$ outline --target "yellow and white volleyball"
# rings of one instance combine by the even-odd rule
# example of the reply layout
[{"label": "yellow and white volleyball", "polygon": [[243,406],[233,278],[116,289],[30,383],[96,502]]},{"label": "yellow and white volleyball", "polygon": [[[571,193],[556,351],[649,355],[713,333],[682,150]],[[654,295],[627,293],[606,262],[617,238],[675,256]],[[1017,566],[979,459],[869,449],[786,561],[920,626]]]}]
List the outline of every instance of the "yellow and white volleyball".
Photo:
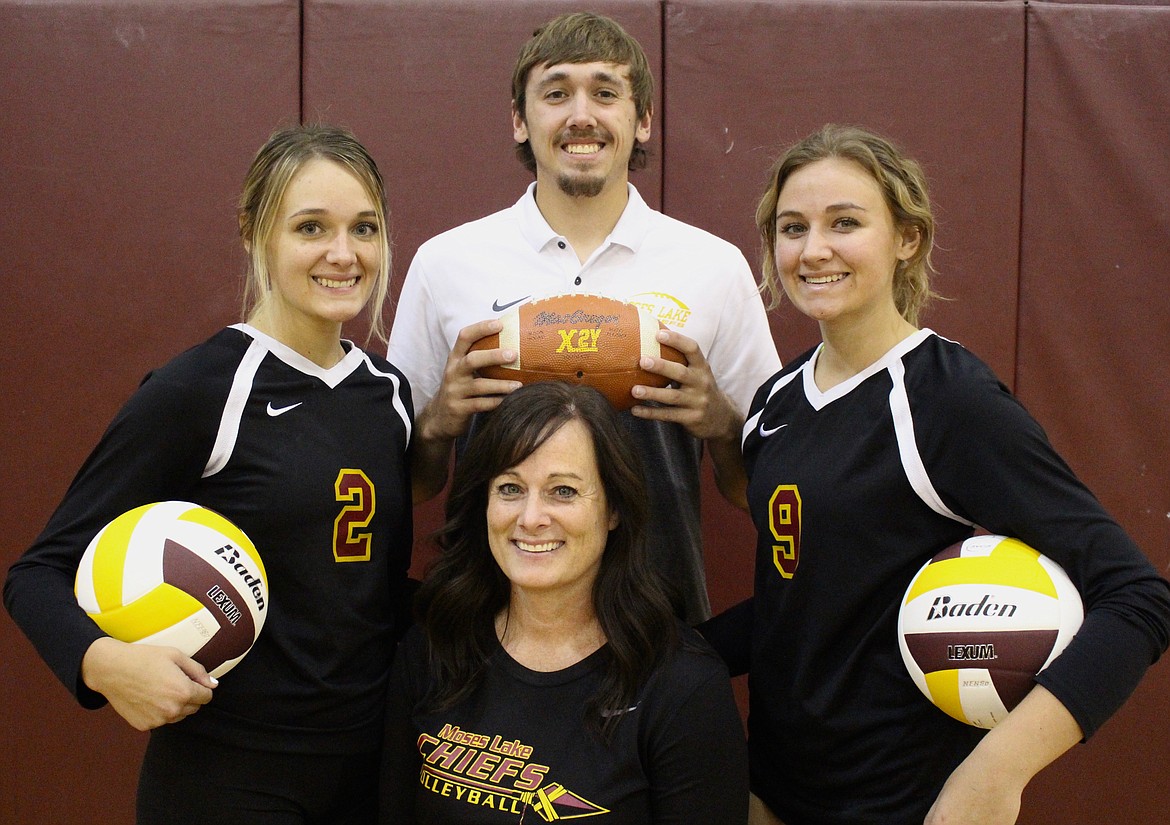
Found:
[{"label": "yellow and white volleyball", "polygon": [[954,719],[982,728],[992,728],[1031,691],[1035,675],[1049,665],[1067,645],[1083,622],[1083,600],[1063,569],[1052,560],[1016,539],[995,535],[969,538],[937,554],[915,575],[900,605],[897,638],[907,670],[925,696]]},{"label": "yellow and white volleyball", "polygon": [[233,668],[250,650],[262,628],[269,609],[267,575],[256,548],[244,532],[220,514],[188,502],[166,501],[139,506],[113,519],[94,537],[83,555],[76,575],[75,590],[79,604],[106,634],[123,642],[173,646],[203,665],[212,676],[219,677]]}]

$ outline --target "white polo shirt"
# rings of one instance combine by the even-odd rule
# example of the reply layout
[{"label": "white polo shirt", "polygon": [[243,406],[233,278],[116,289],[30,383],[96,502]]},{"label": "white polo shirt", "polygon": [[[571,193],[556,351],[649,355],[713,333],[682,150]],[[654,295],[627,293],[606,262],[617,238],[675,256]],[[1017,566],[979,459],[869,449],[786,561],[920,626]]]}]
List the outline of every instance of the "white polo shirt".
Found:
[{"label": "white polo shirt", "polygon": [[[569,292],[593,292],[640,305],[672,329],[695,340],[709,362],[719,386],[745,414],[758,387],[781,367],[752,271],[737,246],[649,208],[631,184],[627,207],[607,239],[583,265],[565,238],[554,233],[536,205],[534,182],[514,206],[442,233],[420,246],[405,279],[390,337],[388,359],[409,377],[416,412],[422,410],[437,392],[451,347],[463,326],[497,316],[523,301]],[[686,620],[699,621],[709,613],[703,573],[698,505],[700,443],[679,426],[640,421],[627,413],[622,418],[639,437],[652,488],[652,501],[662,511],[652,514],[652,542],[675,543],[662,551],[689,557],[681,569],[665,571],[688,579]]]}]

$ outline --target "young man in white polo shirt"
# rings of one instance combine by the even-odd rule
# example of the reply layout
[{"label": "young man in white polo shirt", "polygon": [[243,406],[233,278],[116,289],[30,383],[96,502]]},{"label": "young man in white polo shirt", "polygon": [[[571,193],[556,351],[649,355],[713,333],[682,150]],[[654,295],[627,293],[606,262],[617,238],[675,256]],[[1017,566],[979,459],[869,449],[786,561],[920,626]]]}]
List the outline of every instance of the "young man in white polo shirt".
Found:
[{"label": "young man in white polo shirt", "polygon": [[687,356],[687,367],[655,359],[647,368],[675,382],[669,389],[634,388],[639,404],[623,417],[641,445],[651,493],[651,548],[680,617],[693,624],[709,616],[699,519],[699,469],[704,442],[710,452],[719,489],[731,503],[747,506],[739,439],[744,416],[756,389],[781,367],[750,267],[734,245],[650,209],[628,180],[629,170],[644,167],[651,129],[653,82],[643,49],[614,20],[589,13],[558,16],[540,29],[522,49],[513,76],[513,124],[518,156],[537,178],[514,206],[433,237],[419,248],[405,281],[389,343],[389,358],[410,380],[417,414],[413,466],[416,502],[431,498],[445,486],[452,445],[469,430],[474,414],[492,409],[517,383],[474,377],[476,368],[513,361],[515,354],[501,349],[468,353],[471,343],[499,329],[497,315],[522,302],[564,292],[595,292],[646,307],[672,330],[662,340]]}]

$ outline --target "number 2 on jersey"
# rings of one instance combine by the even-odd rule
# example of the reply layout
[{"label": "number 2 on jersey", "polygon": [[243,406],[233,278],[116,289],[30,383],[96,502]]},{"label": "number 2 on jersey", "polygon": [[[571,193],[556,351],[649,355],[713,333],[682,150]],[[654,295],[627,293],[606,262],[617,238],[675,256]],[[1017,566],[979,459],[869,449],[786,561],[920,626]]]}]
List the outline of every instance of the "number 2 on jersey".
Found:
[{"label": "number 2 on jersey", "polygon": [[341,469],[335,482],[336,501],[345,503],[335,520],[333,535],[333,550],[336,562],[366,561],[370,560],[372,536],[367,529],[375,513],[375,492],[373,483],[361,469]]},{"label": "number 2 on jersey", "polygon": [[772,546],[774,563],[783,578],[792,579],[799,562],[801,515],[801,500],[798,488],[794,485],[781,485],[776,488],[769,502],[769,529],[776,543]]}]

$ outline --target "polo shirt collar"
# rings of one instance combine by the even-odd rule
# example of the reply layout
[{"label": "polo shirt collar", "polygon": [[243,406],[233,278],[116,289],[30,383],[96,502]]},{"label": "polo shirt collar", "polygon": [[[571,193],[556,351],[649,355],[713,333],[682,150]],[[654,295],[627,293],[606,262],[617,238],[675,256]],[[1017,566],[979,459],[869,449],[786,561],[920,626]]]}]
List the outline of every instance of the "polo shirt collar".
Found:
[{"label": "polo shirt collar", "polygon": [[[628,182],[628,203],[622,215],[607,239],[607,244],[618,244],[636,252],[649,231],[653,212],[645,203],[634,186]],[[537,206],[535,199],[536,182],[532,182],[515,206],[521,234],[534,251],[538,252],[561,237],[549,225]]]}]

